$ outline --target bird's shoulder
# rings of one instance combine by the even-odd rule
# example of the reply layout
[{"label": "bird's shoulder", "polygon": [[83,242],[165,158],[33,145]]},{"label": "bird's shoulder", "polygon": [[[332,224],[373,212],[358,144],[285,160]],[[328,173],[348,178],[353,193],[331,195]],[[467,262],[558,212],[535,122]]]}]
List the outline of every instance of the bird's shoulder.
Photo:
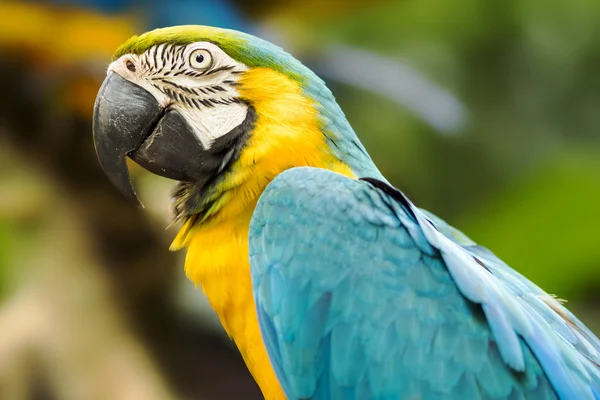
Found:
[{"label": "bird's shoulder", "polygon": [[514,396],[545,398],[591,398],[598,393],[598,341],[591,332],[554,299],[485,250],[436,217],[417,208],[399,191],[384,182],[372,179],[352,179],[330,171],[306,167],[287,170],[272,181],[260,198],[252,219],[249,235],[251,270],[258,315],[266,346],[277,374],[290,398],[364,398],[409,397],[417,394],[423,398],[507,398]]}]

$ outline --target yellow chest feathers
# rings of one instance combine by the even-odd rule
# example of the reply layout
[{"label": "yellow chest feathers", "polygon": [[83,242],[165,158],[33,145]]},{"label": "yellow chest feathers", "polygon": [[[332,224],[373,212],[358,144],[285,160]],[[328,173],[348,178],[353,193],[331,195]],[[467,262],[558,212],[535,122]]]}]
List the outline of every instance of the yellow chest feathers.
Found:
[{"label": "yellow chest feathers", "polygon": [[204,291],[227,333],[233,338],[251,372],[261,389],[266,399],[286,399],[270,363],[260,333],[252,291],[248,250],[248,228],[258,198],[268,183],[280,172],[296,166],[313,166],[332,170],[353,177],[351,170],[331,154],[320,129],[313,102],[303,95],[298,83],[272,70],[259,68],[248,71],[240,82],[240,94],[254,105],[258,117],[256,125],[242,153],[218,189],[224,192],[210,212],[210,217],[203,222],[195,223],[191,219],[187,222],[174,242],[172,248],[188,247],[185,268],[187,276]]}]

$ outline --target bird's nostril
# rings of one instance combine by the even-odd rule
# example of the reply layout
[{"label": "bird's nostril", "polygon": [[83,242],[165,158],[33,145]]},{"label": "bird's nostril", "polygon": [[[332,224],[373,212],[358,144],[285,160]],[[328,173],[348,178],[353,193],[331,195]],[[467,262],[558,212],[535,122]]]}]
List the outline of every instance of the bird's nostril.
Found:
[{"label": "bird's nostril", "polygon": [[126,62],[126,66],[129,71],[134,72],[136,71],[136,69],[135,65],[131,60],[127,60]]}]

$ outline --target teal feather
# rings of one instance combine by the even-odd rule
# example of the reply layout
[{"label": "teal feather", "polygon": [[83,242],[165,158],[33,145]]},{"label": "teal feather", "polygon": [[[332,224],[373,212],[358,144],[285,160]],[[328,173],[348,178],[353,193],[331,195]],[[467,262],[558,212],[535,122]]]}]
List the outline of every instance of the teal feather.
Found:
[{"label": "teal feather", "polygon": [[310,168],[296,168],[283,173],[270,183],[260,199],[252,219],[249,236],[252,279],[259,321],[268,353],[277,375],[289,399],[476,399],[598,399],[600,391],[599,340],[561,304],[548,302],[547,294],[462,234],[435,217],[416,208],[399,192],[382,184],[354,180],[329,171]]}]

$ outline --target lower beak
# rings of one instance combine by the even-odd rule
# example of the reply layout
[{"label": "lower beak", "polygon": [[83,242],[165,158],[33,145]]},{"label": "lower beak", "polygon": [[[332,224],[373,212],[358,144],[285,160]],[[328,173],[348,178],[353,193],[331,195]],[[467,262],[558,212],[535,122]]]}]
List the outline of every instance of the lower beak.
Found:
[{"label": "lower beak", "polygon": [[198,166],[194,161],[202,148],[192,129],[177,111],[163,108],[150,92],[115,73],[110,73],[101,86],[95,102],[93,122],[93,133],[96,151],[101,166],[112,183],[129,199],[141,205],[131,182],[126,162],[126,155],[146,169],[158,175],[181,181],[192,181]]}]

